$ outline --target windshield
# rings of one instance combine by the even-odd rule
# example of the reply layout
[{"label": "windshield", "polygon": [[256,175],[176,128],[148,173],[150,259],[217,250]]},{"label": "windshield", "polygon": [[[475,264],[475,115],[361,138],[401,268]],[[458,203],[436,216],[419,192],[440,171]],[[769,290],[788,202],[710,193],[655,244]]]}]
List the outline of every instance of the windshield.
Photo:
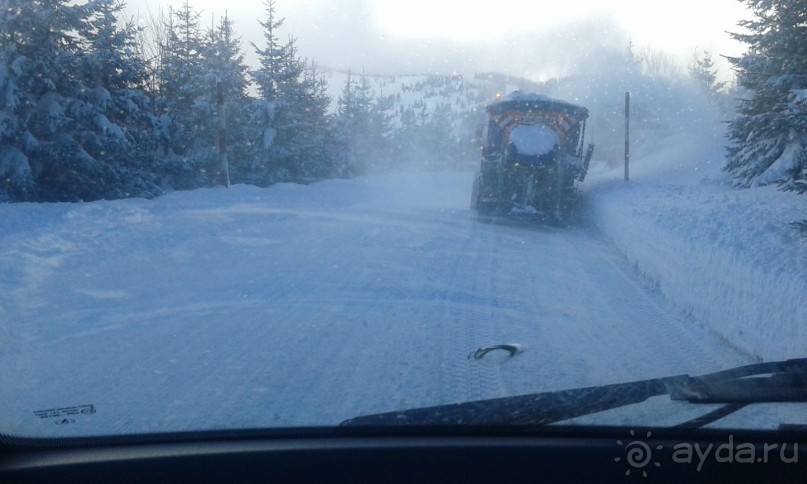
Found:
[{"label": "windshield", "polygon": [[[681,379],[764,362],[804,358],[807,338],[807,37],[803,1],[615,2],[421,2],[286,0],[236,2],[128,0],[6,0],[0,12],[0,397],[0,434],[20,438],[56,438],[238,429],[332,428],[378,414],[672,377],[646,384],[646,398],[621,408],[579,406],[544,424],[667,427],[690,421],[727,403],[709,379]],[[740,375],[741,394],[751,402],[707,423],[712,427],[766,429],[806,422],[805,404]],[[776,386],[803,392],[804,379],[775,375]],[[506,400],[509,410],[524,413],[519,400]],[[442,423],[459,428],[469,422],[459,417]]]}]

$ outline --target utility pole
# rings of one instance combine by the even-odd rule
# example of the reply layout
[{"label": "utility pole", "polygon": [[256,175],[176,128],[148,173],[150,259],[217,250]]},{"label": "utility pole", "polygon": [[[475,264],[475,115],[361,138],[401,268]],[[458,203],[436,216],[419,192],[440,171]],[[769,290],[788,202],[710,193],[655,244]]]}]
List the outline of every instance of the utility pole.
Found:
[{"label": "utility pole", "polygon": [[624,173],[624,178],[626,182],[629,181],[629,173],[630,151],[630,99],[631,95],[630,92],[626,92],[625,95],[625,150]]},{"label": "utility pole", "polygon": [[223,86],[221,80],[217,80],[216,85],[216,95],[218,111],[218,145],[222,174],[222,182],[226,188],[230,188],[229,166],[227,148],[226,118]]}]

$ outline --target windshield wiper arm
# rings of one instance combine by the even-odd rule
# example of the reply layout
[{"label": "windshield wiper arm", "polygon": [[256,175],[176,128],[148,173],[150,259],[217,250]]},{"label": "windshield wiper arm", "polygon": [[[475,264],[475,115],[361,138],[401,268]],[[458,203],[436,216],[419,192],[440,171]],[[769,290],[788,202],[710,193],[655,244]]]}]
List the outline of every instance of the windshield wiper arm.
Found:
[{"label": "windshield wiper arm", "polygon": [[[802,402],[807,401],[807,359],[794,359],[784,361],[754,364],[697,377],[688,377],[683,381],[670,385],[669,390],[670,397],[675,400],[684,400],[694,403],[731,403]],[[767,374],[771,376],[759,376]]]},{"label": "windshield wiper arm", "polygon": [[[780,362],[763,363],[735,368],[695,378],[688,378],[682,385],[669,385],[670,398],[674,400],[685,400],[691,403],[721,403],[725,405],[711,412],[675,426],[679,428],[698,428],[725,417],[753,403],[794,402],[807,402],[807,359],[794,359]],[[759,375],[771,374],[765,378]]]},{"label": "windshield wiper arm", "polygon": [[623,383],[460,403],[362,416],[341,422],[343,426],[438,425],[545,425],[573,418],[643,402],[652,397],[667,394],[673,399],[699,403],[724,403],[729,405],[695,420],[685,423],[686,426],[701,426],[731,413],[750,403],[773,402],[807,402],[807,358],[749,365],[697,377],[682,375]]}]

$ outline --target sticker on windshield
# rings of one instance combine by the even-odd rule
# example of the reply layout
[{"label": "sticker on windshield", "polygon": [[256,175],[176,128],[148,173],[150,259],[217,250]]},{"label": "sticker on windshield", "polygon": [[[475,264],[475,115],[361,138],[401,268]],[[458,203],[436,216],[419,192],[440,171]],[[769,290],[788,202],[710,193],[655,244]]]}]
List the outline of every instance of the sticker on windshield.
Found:
[{"label": "sticker on windshield", "polygon": [[34,411],[34,415],[42,419],[55,419],[54,423],[58,425],[68,425],[76,422],[75,416],[87,416],[95,414],[96,412],[94,405],[83,405],[79,406],[75,406]]}]

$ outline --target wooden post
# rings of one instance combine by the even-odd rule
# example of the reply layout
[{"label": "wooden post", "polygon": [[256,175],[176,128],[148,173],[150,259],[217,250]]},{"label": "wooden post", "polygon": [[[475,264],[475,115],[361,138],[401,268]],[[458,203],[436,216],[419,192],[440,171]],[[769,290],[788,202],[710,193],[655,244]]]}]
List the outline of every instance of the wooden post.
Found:
[{"label": "wooden post", "polygon": [[629,181],[629,173],[630,151],[630,104],[630,92],[626,92],[625,95],[625,151],[624,174],[624,178],[626,182]]},{"label": "wooden post", "polygon": [[218,110],[218,146],[221,164],[222,176],[222,182],[226,188],[230,188],[229,165],[228,160],[227,145],[226,118],[223,87],[222,83],[219,79],[216,83],[216,94]]}]

